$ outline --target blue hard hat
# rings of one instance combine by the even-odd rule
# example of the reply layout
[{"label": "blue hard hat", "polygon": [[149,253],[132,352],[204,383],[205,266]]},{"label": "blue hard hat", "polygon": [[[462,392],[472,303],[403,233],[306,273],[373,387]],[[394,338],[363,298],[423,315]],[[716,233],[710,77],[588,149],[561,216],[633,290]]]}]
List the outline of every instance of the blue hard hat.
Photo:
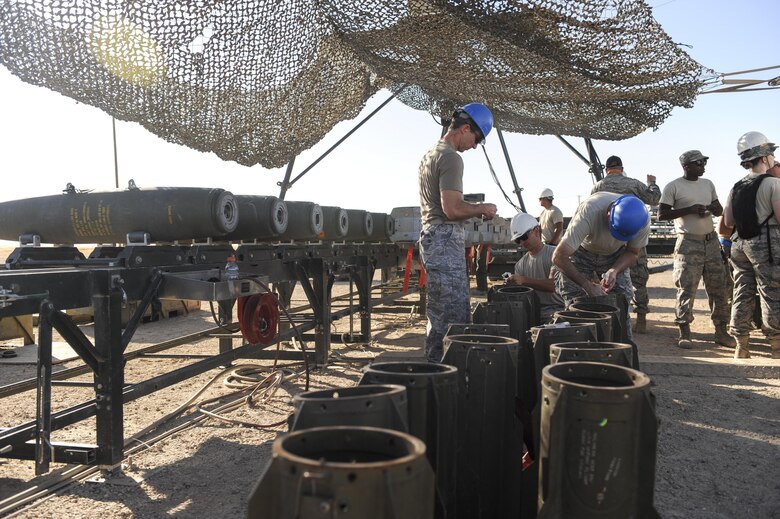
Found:
[{"label": "blue hard hat", "polygon": [[482,133],[483,138],[486,138],[492,129],[493,125],[493,116],[490,110],[484,105],[480,103],[469,103],[462,108],[477,125]]},{"label": "blue hard hat", "polygon": [[609,218],[609,226],[611,235],[617,240],[627,242],[635,238],[636,236],[647,224],[649,220],[649,215],[645,205],[638,197],[631,195],[622,195],[613,202],[610,209]]}]

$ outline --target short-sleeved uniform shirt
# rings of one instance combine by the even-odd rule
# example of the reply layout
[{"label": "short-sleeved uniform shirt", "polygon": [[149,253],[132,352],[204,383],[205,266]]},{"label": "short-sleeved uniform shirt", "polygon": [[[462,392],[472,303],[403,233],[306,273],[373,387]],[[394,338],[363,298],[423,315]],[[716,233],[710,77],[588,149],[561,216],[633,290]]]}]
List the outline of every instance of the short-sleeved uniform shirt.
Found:
[{"label": "short-sleeved uniform shirt", "polygon": [[[660,203],[668,205],[673,209],[681,209],[698,204],[706,206],[718,199],[714,184],[709,179],[701,178],[695,181],[688,180],[683,177],[679,177],[666,185],[661,196]],[[674,221],[677,234],[690,234],[701,235],[711,233],[714,229],[712,218],[702,217],[695,214],[678,217]]]},{"label": "short-sleeved uniform shirt", "polygon": [[549,208],[545,208],[541,213],[539,217],[540,226],[542,233],[542,241],[546,243],[550,243],[555,233],[555,224],[563,222],[563,215],[560,209],[553,205]]},{"label": "short-sleeved uniform shirt", "polygon": [[[575,250],[581,247],[589,252],[600,255],[612,255],[627,243],[616,239],[610,233],[607,212],[610,204],[622,195],[608,192],[598,192],[588,197],[577,209],[561,242]],[[649,218],[644,227],[633,240],[627,242],[630,247],[641,248],[648,244],[650,226]]]},{"label": "short-sleeved uniform shirt", "polygon": [[431,225],[440,224],[448,222],[441,203],[441,190],[463,191],[463,161],[460,155],[452,145],[442,139],[423,157],[419,169],[419,189],[422,227],[425,228]]},{"label": "short-sleeved uniform shirt", "polygon": [[[758,189],[756,195],[755,207],[757,218],[759,224],[763,223],[774,211],[772,203],[780,199],[780,178],[772,177],[768,177],[763,180]],[[733,192],[733,187],[727,198],[726,207],[731,206],[733,215],[733,204],[732,200]],[[776,216],[772,216],[767,223],[769,225],[779,225]],[[751,173],[741,179],[742,180],[749,178],[757,178],[762,173]]]},{"label": "short-sleeved uniform shirt", "polygon": [[[545,244],[535,257],[528,253],[524,254],[516,264],[514,271],[518,275],[539,279],[545,279],[549,278],[552,265],[552,256],[555,250],[555,246]],[[564,300],[556,293],[537,290],[536,293],[542,306],[557,305],[564,306]]]}]

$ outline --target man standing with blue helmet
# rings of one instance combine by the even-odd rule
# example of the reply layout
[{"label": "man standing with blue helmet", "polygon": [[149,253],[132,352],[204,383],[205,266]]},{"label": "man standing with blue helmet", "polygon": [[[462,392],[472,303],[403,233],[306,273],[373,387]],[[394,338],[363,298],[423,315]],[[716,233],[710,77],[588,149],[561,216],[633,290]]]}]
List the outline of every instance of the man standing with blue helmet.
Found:
[{"label": "man standing with blue helmet", "polygon": [[419,187],[422,227],[420,241],[420,256],[427,274],[426,289],[426,313],[428,320],[425,347],[426,358],[431,362],[439,362],[443,354],[443,338],[450,323],[469,323],[469,290],[465,256],[465,232],[462,222],[473,217],[481,217],[489,220],[496,216],[497,208],[493,203],[473,203],[463,200],[463,161],[459,154],[483,144],[493,125],[493,115],[487,107],[479,103],[470,103],[455,111],[446,133],[422,159],[419,169]]},{"label": "man standing with blue helmet", "polygon": [[[555,275],[556,290],[569,306],[578,296],[602,296],[613,293],[624,297],[626,306],[634,294],[628,270],[637,261],[641,248],[647,245],[649,234],[649,215],[644,203],[633,195],[621,195],[604,191],[592,194],[579,205],[560,243],[553,254],[553,262],[558,268]],[[626,315],[627,332],[630,336],[630,316]]]},{"label": "man standing with blue helmet", "polygon": [[715,326],[715,342],[724,346],[735,347],[735,341],[728,333],[727,328],[731,311],[732,282],[723,262],[718,236],[714,229],[712,216],[721,216],[723,211],[713,183],[709,180],[700,178],[704,173],[708,158],[698,150],[688,150],[678,158],[685,174],[665,186],[659,205],[658,220],[674,220],[677,237],[674,253],[674,263],[673,280],[677,288],[676,315],[675,322],[679,328],[678,348],[691,349],[690,323],[694,320],[693,309],[696,291],[703,277],[711,311],[711,318]]}]

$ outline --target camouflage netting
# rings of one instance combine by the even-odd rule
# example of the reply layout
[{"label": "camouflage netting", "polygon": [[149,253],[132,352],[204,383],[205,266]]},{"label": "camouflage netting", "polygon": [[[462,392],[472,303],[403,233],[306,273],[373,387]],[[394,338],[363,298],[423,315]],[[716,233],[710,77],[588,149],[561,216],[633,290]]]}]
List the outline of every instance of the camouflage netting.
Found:
[{"label": "camouflage netting", "polygon": [[691,106],[706,71],[676,46],[653,18],[651,10],[643,1],[629,0],[231,0],[0,0],[0,62],[24,81],[46,87],[103,110],[120,120],[135,121],[160,137],[246,165],[280,166],[320,140],[337,122],[357,116],[367,100],[382,87],[396,91],[404,104],[442,117],[466,102],[480,101],[492,108],[501,130],[531,134],[557,134],[614,140],[627,138],[661,124],[675,106]]}]

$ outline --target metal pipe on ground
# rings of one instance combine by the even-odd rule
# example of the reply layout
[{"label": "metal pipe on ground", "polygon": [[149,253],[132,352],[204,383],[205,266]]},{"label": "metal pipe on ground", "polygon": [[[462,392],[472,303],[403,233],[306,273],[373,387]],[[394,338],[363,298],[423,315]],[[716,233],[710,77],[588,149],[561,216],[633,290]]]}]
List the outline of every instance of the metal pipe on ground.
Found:
[{"label": "metal pipe on ground", "polygon": [[247,517],[254,519],[319,519],[325,517],[349,517],[379,519],[429,519],[433,517],[434,493],[434,476],[425,456],[425,444],[414,436],[396,431],[369,427],[352,427],[341,426],[313,428],[290,433],[275,440],[272,449],[272,461],[249,496]]},{"label": "metal pipe on ground", "polygon": [[523,452],[523,425],[515,412],[515,400],[519,343],[513,338],[468,334],[445,336],[444,341],[445,352],[442,362],[458,368],[458,419],[457,423],[458,445],[456,452],[456,504],[459,518],[486,519],[519,517],[521,506],[521,472]]},{"label": "metal pipe on ground", "polygon": [[532,327],[530,331],[534,354],[534,360],[536,375],[537,394],[541,395],[541,381],[543,368],[550,363],[550,346],[554,344],[573,342],[597,341],[597,333],[596,324],[591,322],[573,322],[575,323],[556,324]]},{"label": "metal pipe on ground", "polygon": [[627,342],[629,338],[628,329],[629,323],[628,319],[629,315],[628,300],[624,297],[613,294],[609,294],[605,296],[586,296],[575,298],[566,310],[580,310],[614,314],[612,330],[613,341],[618,342]]},{"label": "metal pipe on ground", "polygon": [[605,296],[586,296],[575,298],[569,307],[569,310],[576,310],[589,311],[601,313],[609,313],[612,317],[612,337],[611,341],[625,343],[632,345],[632,363],[631,368],[640,370],[638,348],[636,344],[629,335],[630,325],[628,301],[625,297],[614,294],[609,294]]},{"label": "metal pipe on ground", "polygon": [[358,385],[377,384],[395,384],[405,386],[407,391],[409,432],[424,441],[427,448],[426,455],[436,476],[436,500],[434,517],[441,519],[457,517],[456,504],[456,484],[455,459],[453,455],[457,450],[457,405],[458,375],[457,368],[448,365],[424,362],[382,362],[366,366]]},{"label": "metal pipe on ground", "polygon": [[561,362],[597,362],[620,365],[626,367],[632,367],[632,361],[633,353],[631,344],[612,342],[597,342],[570,342],[550,345],[550,364],[555,364]]},{"label": "metal pipe on ground", "polygon": [[495,324],[473,323],[456,323],[448,325],[448,329],[445,335],[477,334],[480,335],[493,335],[505,337],[511,337],[509,324]]},{"label": "metal pipe on ground", "polygon": [[516,393],[518,404],[524,411],[529,413],[538,399],[538,395],[535,381],[534,360],[532,347],[528,339],[528,318],[530,311],[528,301],[525,296],[512,301],[497,301],[489,303],[480,303],[476,306],[472,316],[474,323],[508,324],[510,329],[509,337],[515,338],[519,344],[516,381]]},{"label": "metal pipe on ground", "polygon": [[535,290],[529,287],[518,285],[510,285],[506,286],[501,286],[489,292],[488,297],[488,302],[513,301],[523,301],[527,305],[526,310],[528,318],[528,327],[537,326],[541,324],[540,307],[540,302]]},{"label": "metal pipe on ground", "polygon": [[597,337],[596,323],[587,322],[574,323],[552,324],[530,328],[530,333],[534,354],[535,380],[536,394],[540,396],[533,408],[531,414],[534,448],[533,452],[538,454],[529,468],[523,472],[523,495],[524,499],[523,504],[524,517],[536,517],[539,468],[539,440],[541,416],[541,381],[543,368],[551,362],[550,349],[554,346],[561,346],[566,343],[596,341]]},{"label": "metal pipe on ground", "polygon": [[571,323],[586,322],[591,322],[596,325],[597,335],[597,340],[607,342],[611,340],[612,334],[612,316],[609,314],[584,311],[569,311],[567,310],[554,313],[553,323],[560,323],[567,322]]},{"label": "metal pipe on ground", "polygon": [[568,362],[547,366],[543,371],[543,399],[541,416],[540,483],[538,493],[539,519],[561,518],[565,517],[614,519],[630,517],[641,519],[659,519],[653,504],[658,421],[655,412],[655,401],[650,389],[650,378],[641,372],[618,365],[587,362]]},{"label": "metal pipe on ground", "polygon": [[292,431],[316,427],[345,425],[378,427],[408,432],[408,409],[406,388],[402,385],[386,384],[348,387],[304,392],[293,397],[294,414],[289,418],[289,430]]}]

